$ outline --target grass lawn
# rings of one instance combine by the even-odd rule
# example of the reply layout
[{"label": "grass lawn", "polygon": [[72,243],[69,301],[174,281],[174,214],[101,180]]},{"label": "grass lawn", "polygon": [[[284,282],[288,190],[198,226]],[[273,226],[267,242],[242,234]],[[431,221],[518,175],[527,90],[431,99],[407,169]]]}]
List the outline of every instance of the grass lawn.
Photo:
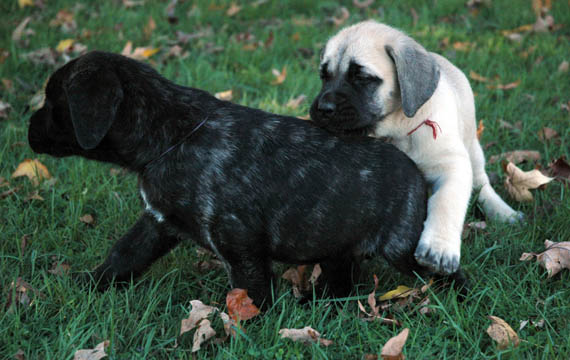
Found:
[{"label": "grass lawn", "polygon": [[[74,272],[93,268],[105,257],[113,242],[131,226],[142,210],[134,176],[118,171],[113,166],[77,158],[58,159],[35,155],[26,143],[30,98],[39,91],[47,78],[64,60],[63,54],[56,57],[58,64],[34,63],[26,54],[45,48],[55,49],[61,40],[72,39],[92,49],[121,52],[129,40],[136,46],[150,46],[161,50],[147,59],[160,73],[177,83],[216,92],[232,89],[234,102],[274,112],[302,116],[307,114],[310,102],[321,87],[317,69],[321,47],[341,27],[370,17],[403,29],[430,50],[445,55],[467,74],[474,72],[502,84],[521,82],[510,90],[490,89],[487,83],[471,80],[476,97],[477,112],[485,127],[481,140],[488,158],[506,151],[525,149],[539,151],[542,157],[537,163],[544,168],[561,156],[570,157],[570,112],[561,106],[570,100],[570,73],[557,71],[563,60],[570,61],[570,4],[565,0],[553,1],[551,13],[557,26],[552,32],[525,34],[519,42],[508,39],[500,32],[536,22],[530,0],[495,0],[473,12],[465,6],[466,0],[385,0],[360,9],[350,1],[239,1],[240,11],[229,17],[230,0],[178,1],[174,11],[178,21],[166,17],[169,1],[150,1],[128,8],[119,0],[105,1],[35,0],[45,5],[20,8],[16,0],[3,0],[0,4],[0,100],[12,106],[6,118],[0,117],[0,176],[11,184],[0,186],[0,194],[17,187],[16,193],[0,197],[0,358],[11,358],[21,349],[25,359],[71,359],[77,349],[92,348],[104,340],[111,341],[106,353],[113,359],[219,358],[223,359],[276,358],[361,359],[366,354],[379,354],[384,343],[407,326],[411,331],[403,352],[410,359],[458,358],[567,359],[570,353],[570,271],[566,270],[551,278],[535,261],[519,262],[522,252],[542,252],[544,240],[570,241],[570,190],[555,180],[543,190],[534,191],[535,201],[523,204],[507,201],[528,216],[523,226],[488,222],[485,231],[471,231],[463,242],[462,263],[472,280],[472,290],[465,302],[457,303],[455,292],[447,289],[430,290],[431,313],[421,315],[417,307],[397,309],[394,305],[384,312],[403,322],[403,327],[361,320],[356,299],[364,302],[373,287],[372,273],[380,278],[379,295],[400,285],[421,286],[421,280],[400,276],[379,261],[370,263],[352,298],[298,304],[285,280],[276,286],[275,304],[264,314],[246,322],[244,332],[222,342],[208,341],[193,355],[191,333],[179,337],[180,321],[188,315],[193,298],[224,309],[228,289],[226,272],[219,268],[202,270],[195,264],[204,259],[194,244],[184,244],[159,261],[141,279],[126,289],[92,293],[77,286],[69,276],[50,273],[54,263],[64,263]],[[27,199],[37,189],[25,178],[10,179],[19,162],[38,157],[58,182],[37,187],[42,200]],[[518,347],[499,350],[485,331],[490,324],[489,315],[499,316],[511,325],[523,340]],[[278,337],[280,328],[299,328],[310,326],[335,343],[328,347],[298,343]],[[507,199],[501,163],[487,164],[499,193]],[[31,285],[28,304],[9,286],[19,278]],[[351,16],[339,27],[329,18],[340,15],[339,6],[346,6]],[[67,10],[77,25],[53,22],[60,10]],[[557,138],[543,142],[537,134],[545,126],[558,132]],[[473,200],[466,222],[485,220]],[[279,85],[273,85],[272,69],[286,69],[286,79]],[[28,16],[32,17],[17,41],[12,41],[13,30]],[[303,93],[308,98],[296,108],[286,104]],[[182,47],[180,56],[166,56],[175,43]],[[79,220],[82,215],[91,214],[95,221],[89,225]],[[224,334],[220,320],[212,321],[218,334]],[[183,42],[176,32],[197,35]],[[534,161],[519,165],[526,171],[534,168]],[[531,321],[519,332],[520,321]],[[282,273],[286,266],[278,265],[276,271]]]}]

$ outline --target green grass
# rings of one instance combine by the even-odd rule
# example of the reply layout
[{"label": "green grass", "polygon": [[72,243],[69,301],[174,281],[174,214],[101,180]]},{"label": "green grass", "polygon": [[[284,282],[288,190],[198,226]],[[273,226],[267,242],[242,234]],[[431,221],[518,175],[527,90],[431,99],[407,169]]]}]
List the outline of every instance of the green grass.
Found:
[{"label": "green grass", "polygon": [[[314,301],[307,305],[298,305],[287,284],[279,283],[274,306],[263,315],[246,322],[246,332],[219,344],[209,342],[193,356],[191,333],[177,338],[181,319],[187,316],[192,298],[224,308],[227,280],[223,269],[199,272],[193,264],[198,260],[193,243],[181,246],[160,261],[141,279],[126,289],[97,293],[83,290],[68,277],[49,274],[54,259],[70,264],[72,272],[93,268],[102,260],[113,242],[125,232],[141,212],[134,175],[110,175],[111,166],[77,158],[57,159],[33,153],[25,143],[29,116],[28,101],[55,68],[23,60],[22,54],[44,47],[55,48],[61,39],[73,38],[93,49],[120,52],[129,39],[137,46],[151,45],[167,49],[166,40],[176,39],[175,30],[191,33],[211,25],[214,34],[182,45],[190,56],[161,63],[161,52],[149,60],[164,75],[178,83],[216,92],[233,89],[235,102],[283,114],[304,115],[320,87],[317,71],[319,52],[327,39],[339,29],[326,22],[339,6],[337,2],[296,1],[282,2],[270,1],[255,8],[243,2],[244,8],[231,18],[224,14],[231,1],[215,1],[221,10],[211,9],[209,1],[179,1],[177,8],[178,24],[170,25],[165,16],[166,1],[147,1],[145,6],[126,10],[119,1],[45,1],[45,8],[18,8],[16,0],[0,3],[0,46],[11,54],[0,67],[0,78],[13,80],[13,92],[0,86],[0,98],[13,106],[8,118],[0,121],[0,175],[21,188],[16,194],[0,200],[0,358],[10,358],[21,348],[28,359],[71,359],[78,348],[91,348],[103,340],[110,340],[110,359],[163,358],[286,358],[360,359],[366,353],[379,354],[384,343],[401,329],[359,319],[356,298],[364,299],[372,288],[371,274],[377,273],[380,279],[379,294],[403,284],[416,287],[421,281],[400,276],[378,261],[367,267],[367,282],[358,286],[352,299]],[[567,358],[570,350],[570,272],[566,270],[550,279],[535,262],[519,262],[521,252],[542,251],[544,240],[568,241],[570,237],[570,212],[569,189],[554,181],[545,190],[535,191],[535,202],[521,205],[509,202],[527,214],[528,223],[518,226],[490,223],[486,231],[473,234],[463,242],[462,262],[474,285],[467,301],[458,304],[454,291],[436,290],[431,297],[435,312],[425,316],[410,310],[391,312],[411,330],[404,352],[408,358],[483,358],[542,359]],[[342,1],[352,14],[346,24],[373,17],[405,30],[430,50],[444,54],[467,74],[471,70],[488,77],[498,76],[503,84],[521,79],[520,86],[510,91],[488,90],[484,84],[472,81],[479,119],[484,119],[483,144],[497,142],[486,150],[486,157],[515,149],[533,149],[542,152],[541,166],[562,155],[570,158],[569,113],[559,108],[570,92],[569,75],[557,72],[558,64],[569,59],[570,12],[567,0],[554,1],[552,15],[563,27],[552,33],[527,35],[519,44],[502,37],[500,31],[535,22],[530,1],[496,0],[474,17],[464,5],[466,0],[402,1],[378,1],[368,9],[359,10],[349,1]],[[38,157],[58,180],[55,186],[40,189],[44,201],[23,201],[34,189],[27,179],[8,179],[22,159]],[[520,320],[546,320],[543,328],[527,325],[519,334],[524,341],[518,347],[499,351],[485,331],[490,323],[486,315],[500,316],[518,330]],[[335,342],[331,347],[309,346],[278,338],[279,328],[309,326]],[[42,293],[28,306],[5,307],[11,282],[20,277]],[[78,2],[86,6],[75,15],[79,30],[68,35],[48,25],[60,9],[72,10]],[[36,31],[25,48],[11,41],[12,30],[27,16],[33,16],[28,27]],[[264,43],[273,32],[272,46],[244,52],[236,37],[239,32],[248,32]],[[560,133],[560,142],[541,142],[536,133],[546,125]],[[288,67],[285,83],[274,87],[271,69]],[[496,189],[506,198],[500,163],[487,166],[488,171],[500,175]],[[158,26],[147,40],[141,31],[151,15]],[[303,93],[308,99],[297,109],[286,108],[286,102]],[[476,43],[475,49],[467,52],[453,50],[455,41]],[[517,132],[499,127],[499,119],[523,125]],[[95,226],[83,225],[78,218],[86,212],[95,216]],[[476,221],[480,212],[472,204],[466,221]],[[413,5],[419,18],[415,27],[409,8]],[[20,241],[27,234],[28,246],[21,252]],[[221,52],[207,53],[212,46],[224,47]],[[91,31],[91,37],[80,37],[85,28]],[[216,330],[223,334],[221,323],[213,322]],[[313,21],[311,25],[298,24],[301,19]],[[526,59],[519,54],[534,48]],[[442,46],[443,39],[449,38],[449,46]],[[524,164],[525,171],[535,164]]]}]

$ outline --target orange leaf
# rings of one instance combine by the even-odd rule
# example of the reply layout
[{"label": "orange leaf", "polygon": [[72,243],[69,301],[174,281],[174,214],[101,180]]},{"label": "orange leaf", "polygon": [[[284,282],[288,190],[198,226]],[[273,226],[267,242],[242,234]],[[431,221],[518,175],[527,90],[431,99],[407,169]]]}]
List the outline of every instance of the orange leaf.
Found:
[{"label": "orange leaf", "polygon": [[253,300],[247,296],[247,290],[243,289],[235,288],[230,291],[227,295],[226,299],[226,303],[228,308],[229,316],[236,321],[240,320],[242,321],[250,319],[254,317],[259,314],[259,309],[253,304]]},{"label": "orange leaf", "polygon": [[27,176],[30,180],[34,186],[37,186],[42,179],[47,179],[52,178],[46,166],[44,165],[36,159],[32,160],[31,159],[27,159],[18,165],[16,170],[11,177],[13,178],[23,176]]},{"label": "orange leaf", "polygon": [[477,139],[480,140],[483,132],[484,132],[485,127],[483,123],[483,120],[480,120],[478,126],[476,133]]},{"label": "orange leaf", "polygon": [[488,82],[489,80],[489,78],[483,76],[471,70],[469,74],[469,77],[475,81],[482,82]]}]

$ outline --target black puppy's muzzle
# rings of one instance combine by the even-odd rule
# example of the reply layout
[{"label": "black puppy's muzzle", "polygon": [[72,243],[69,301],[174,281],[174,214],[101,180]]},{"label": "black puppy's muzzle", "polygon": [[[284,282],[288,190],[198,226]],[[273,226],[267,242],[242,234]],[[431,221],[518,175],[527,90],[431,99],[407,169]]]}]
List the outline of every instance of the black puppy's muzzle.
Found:
[{"label": "black puppy's muzzle", "polygon": [[337,129],[342,129],[350,126],[357,120],[358,116],[357,112],[345,93],[329,90],[322,93],[316,98],[311,107],[310,112],[311,119],[319,126],[332,130]]}]

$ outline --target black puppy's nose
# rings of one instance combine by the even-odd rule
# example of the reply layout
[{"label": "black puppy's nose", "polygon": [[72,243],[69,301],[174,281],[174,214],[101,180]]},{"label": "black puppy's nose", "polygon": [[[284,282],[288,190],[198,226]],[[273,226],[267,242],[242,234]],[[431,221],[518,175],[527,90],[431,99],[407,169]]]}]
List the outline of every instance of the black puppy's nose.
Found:
[{"label": "black puppy's nose", "polygon": [[328,113],[332,113],[336,111],[336,107],[334,95],[332,92],[327,92],[319,99],[318,106],[318,110],[322,112]]}]

